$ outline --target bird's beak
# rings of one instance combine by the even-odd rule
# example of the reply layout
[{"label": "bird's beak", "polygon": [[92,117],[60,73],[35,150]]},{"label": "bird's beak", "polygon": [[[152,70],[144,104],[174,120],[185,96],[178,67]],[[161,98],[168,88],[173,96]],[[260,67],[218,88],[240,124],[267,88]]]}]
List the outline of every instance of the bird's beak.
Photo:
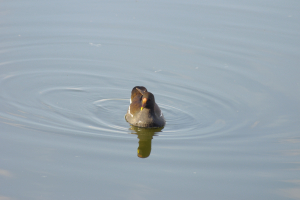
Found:
[{"label": "bird's beak", "polygon": [[147,98],[143,98],[142,101],[142,105],[141,109],[142,111],[145,106],[147,101]]}]

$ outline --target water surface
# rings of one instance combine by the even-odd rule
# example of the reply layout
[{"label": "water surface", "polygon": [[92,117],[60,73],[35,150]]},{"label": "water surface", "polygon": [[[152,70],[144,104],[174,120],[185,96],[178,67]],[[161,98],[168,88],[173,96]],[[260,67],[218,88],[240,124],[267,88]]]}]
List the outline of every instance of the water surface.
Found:
[{"label": "water surface", "polygon": [[[200,199],[300,199],[300,178],[299,174],[300,86],[299,76],[300,18],[298,13],[299,3],[295,1],[274,2],[266,1],[171,1],[158,1],[2,1],[0,12],[0,165],[0,199]],[[124,116],[128,108],[131,89],[137,85],[142,85],[152,92],[168,123],[163,129],[144,129],[132,127],[125,121]]]}]

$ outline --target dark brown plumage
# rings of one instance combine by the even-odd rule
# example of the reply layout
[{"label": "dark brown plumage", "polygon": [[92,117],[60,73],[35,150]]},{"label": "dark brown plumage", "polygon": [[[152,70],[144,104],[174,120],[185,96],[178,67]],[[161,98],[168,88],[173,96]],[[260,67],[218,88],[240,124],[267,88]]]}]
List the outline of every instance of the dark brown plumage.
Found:
[{"label": "dark brown plumage", "polygon": [[144,127],[163,127],[165,124],[165,120],[163,115],[160,109],[156,103],[155,104],[155,99],[153,94],[149,92],[148,92],[146,88],[142,86],[137,86],[132,89],[131,96],[130,105],[127,112],[125,116],[126,121],[133,125],[133,126]]}]

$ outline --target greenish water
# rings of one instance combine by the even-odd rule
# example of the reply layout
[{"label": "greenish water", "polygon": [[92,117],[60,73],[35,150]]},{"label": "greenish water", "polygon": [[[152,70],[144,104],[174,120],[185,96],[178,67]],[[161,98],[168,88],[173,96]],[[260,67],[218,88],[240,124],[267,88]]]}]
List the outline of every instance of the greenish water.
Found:
[{"label": "greenish water", "polygon": [[[295,1],[274,2],[264,1],[241,2],[236,1],[89,1],[1,1],[0,13],[0,199],[190,199],[300,199],[299,157],[300,99],[299,63],[300,31],[299,3]],[[163,129],[144,129],[132,127],[123,119],[129,104],[131,89],[137,85],[142,85],[155,95],[155,100],[165,115],[166,125]]]}]

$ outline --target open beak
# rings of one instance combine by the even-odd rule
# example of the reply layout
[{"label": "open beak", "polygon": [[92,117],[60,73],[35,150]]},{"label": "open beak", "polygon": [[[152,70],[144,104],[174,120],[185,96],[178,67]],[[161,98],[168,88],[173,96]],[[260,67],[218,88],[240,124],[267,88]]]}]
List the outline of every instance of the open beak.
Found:
[{"label": "open beak", "polygon": [[142,101],[142,105],[141,109],[142,111],[145,106],[147,101],[147,98],[143,98]]}]

